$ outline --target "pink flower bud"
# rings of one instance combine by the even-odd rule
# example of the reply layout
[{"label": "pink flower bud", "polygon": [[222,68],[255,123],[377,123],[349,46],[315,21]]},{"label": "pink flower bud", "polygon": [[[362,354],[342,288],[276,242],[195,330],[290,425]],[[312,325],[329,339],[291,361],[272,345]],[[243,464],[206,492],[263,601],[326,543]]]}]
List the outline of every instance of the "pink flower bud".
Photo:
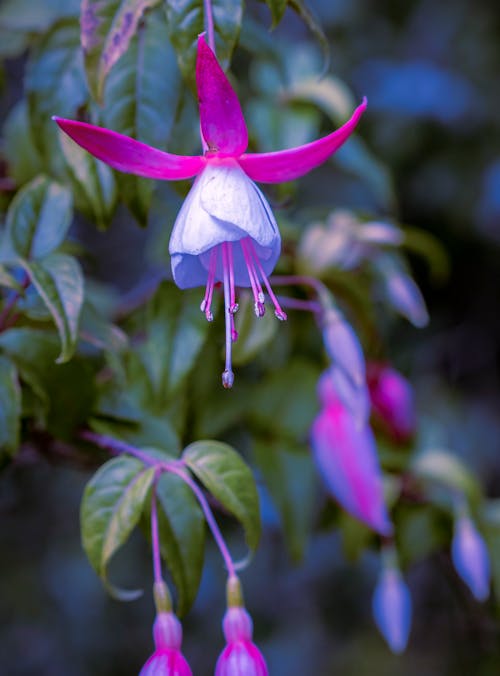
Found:
[{"label": "pink flower bud", "polygon": [[227,610],[223,620],[223,629],[227,644],[217,662],[215,676],[268,676],[268,670],[263,656],[257,647],[252,641],[253,624],[250,616],[242,606],[231,607]]},{"label": "pink flower bud", "polygon": [[388,515],[384,500],[382,475],[378,460],[374,436],[368,425],[361,425],[339,400],[331,400],[330,404],[321,411],[314,421],[311,431],[311,441],[314,459],[328,489],[344,509],[382,535],[389,536],[392,532],[392,525]]},{"label": "pink flower bud", "polygon": [[153,626],[153,633],[155,644],[155,651],[147,661],[143,667],[139,676],[192,676],[192,672],[186,660],[180,651],[182,640],[182,630],[180,622],[172,612],[159,612]]},{"label": "pink flower bud", "polygon": [[403,443],[409,440],[414,434],[416,425],[413,389],[408,381],[398,372],[389,366],[382,364],[371,363],[368,367],[368,384],[372,410],[375,422],[379,423],[390,437],[396,442]]}]

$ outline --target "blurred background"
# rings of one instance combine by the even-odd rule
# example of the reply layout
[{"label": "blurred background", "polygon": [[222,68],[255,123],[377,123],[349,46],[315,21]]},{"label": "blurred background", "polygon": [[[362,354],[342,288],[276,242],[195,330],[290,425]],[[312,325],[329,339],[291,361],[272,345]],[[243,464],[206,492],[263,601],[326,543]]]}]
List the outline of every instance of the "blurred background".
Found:
[{"label": "blurred background", "polygon": [[[354,89],[357,100],[366,94],[370,105],[360,128],[361,137],[392,175],[397,206],[385,212],[399,222],[435,235],[450,259],[433,275],[419,257],[410,261],[425,296],[432,320],[422,332],[399,321],[391,330],[391,357],[409,368],[423,422],[432,412],[433,422],[423,433],[458,453],[473,470],[491,498],[500,498],[500,419],[499,415],[500,279],[500,11],[495,0],[421,0],[369,2],[365,0],[309,0],[327,35],[331,51],[331,71]],[[366,676],[418,675],[489,676],[500,673],[500,631],[498,599],[479,606],[455,577],[446,552],[423,557],[406,572],[414,603],[413,626],[408,649],[402,657],[391,656],[371,619],[371,596],[379,565],[373,553],[347,559],[338,533],[323,529],[320,518],[302,564],[293,564],[285,550],[273,507],[263,492],[264,538],[254,561],[242,577],[256,629],[256,641],[267,656],[271,675]],[[79,501],[90,472],[25,452],[0,478],[0,673],[10,676],[110,676],[137,673],[152,648],[151,625],[153,610],[149,594],[129,605],[110,600],[85,558],[79,543]],[[144,258],[151,260],[146,274],[158,269],[158,256],[151,256],[151,231],[140,230],[123,211],[108,233],[97,233],[82,220],[75,233],[95,254],[95,276],[125,292],[146,277]],[[202,585],[196,604],[184,623],[184,649],[195,674],[209,674],[222,647],[223,573],[214,552],[209,549]],[[313,177],[305,196],[313,205],[316,191],[331,194],[332,205],[381,211],[369,196],[340,171],[332,170],[322,185]],[[132,586],[150,587],[150,551],[138,534],[113,563],[112,577]],[[19,95],[23,58],[5,60],[0,114],[4,120]],[[290,10],[272,37],[302,45],[312,40],[307,29]],[[248,14],[267,27],[270,21],[266,7],[249,2]],[[426,540],[430,533],[416,526],[407,537]],[[235,530],[235,548],[241,547]]]}]

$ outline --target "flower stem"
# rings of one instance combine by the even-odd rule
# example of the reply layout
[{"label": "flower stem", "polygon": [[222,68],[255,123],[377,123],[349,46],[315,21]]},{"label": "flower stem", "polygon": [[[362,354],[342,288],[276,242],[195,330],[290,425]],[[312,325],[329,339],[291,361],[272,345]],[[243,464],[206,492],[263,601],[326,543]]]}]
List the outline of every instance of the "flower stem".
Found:
[{"label": "flower stem", "polygon": [[81,430],[78,435],[82,440],[88,441],[110,452],[114,455],[127,454],[134,456],[148,466],[155,466],[158,462],[147,454],[141,451],[135,447],[109,436],[95,433],[90,430]]},{"label": "flower stem", "polygon": [[212,51],[216,53],[214,24],[212,7],[211,0],[204,0],[205,22],[206,29],[208,38],[208,44]]},{"label": "flower stem", "polygon": [[322,305],[326,305],[330,304],[330,293],[327,287],[320,281],[311,276],[301,275],[273,275],[269,281],[275,286],[309,286],[315,291]]},{"label": "flower stem", "polygon": [[199,503],[204,514],[209,527],[216,543],[224,560],[229,576],[236,576],[236,570],[233,561],[221,532],[206,499],[201,490],[193,480],[181,469],[168,463],[162,465],[164,469],[180,477],[189,487],[193,492]]},{"label": "flower stem", "polygon": [[157,484],[160,477],[161,469],[160,472],[157,471],[153,482],[151,498],[151,526],[152,546],[153,562],[154,578],[155,584],[159,584],[163,581],[161,567],[160,543],[159,536],[157,502]]},{"label": "flower stem", "polygon": [[322,312],[322,306],[319,302],[312,300],[305,300],[282,296],[277,296],[278,299],[281,306],[295,310],[299,310],[306,311],[310,312],[314,314],[318,314]]}]

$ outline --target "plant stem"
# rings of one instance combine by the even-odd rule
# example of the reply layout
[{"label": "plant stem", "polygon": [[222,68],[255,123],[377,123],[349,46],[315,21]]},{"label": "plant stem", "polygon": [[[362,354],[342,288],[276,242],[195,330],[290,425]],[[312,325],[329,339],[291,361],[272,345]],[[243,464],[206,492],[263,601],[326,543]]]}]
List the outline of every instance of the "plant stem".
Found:
[{"label": "plant stem", "polygon": [[211,0],[204,0],[205,21],[205,25],[207,33],[208,39],[208,43],[212,51],[216,54],[215,35],[214,24],[212,7]]},{"label": "plant stem", "polygon": [[293,285],[298,286],[308,286],[313,288],[321,302],[326,302],[330,297],[330,293],[326,286],[320,281],[311,276],[301,275],[273,275],[269,281],[275,286],[289,286]]},{"label": "plant stem", "polygon": [[306,311],[314,313],[312,314],[317,314],[321,313],[323,308],[319,302],[293,298],[290,297],[278,296],[278,299],[281,306],[292,309]]},{"label": "plant stem", "polygon": [[78,435],[83,440],[88,441],[110,452],[114,455],[127,454],[131,455],[138,459],[148,466],[154,466],[160,463],[147,454],[136,448],[126,443],[108,436],[93,432],[90,430],[81,430]]},{"label": "plant stem", "polygon": [[179,476],[189,487],[193,492],[199,503],[205,516],[208,525],[216,543],[224,560],[229,576],[236,576],[236,570],[233,561],[220,530],[206,499],[201,490],[193,480],[182,469],[165,462],[162,466],[165,470]]},{"label": "plant stem", "polygon": [[155,584],[161,584],[163,581],[161,567],[161,560],[159,534],[157,504],[157,483],[160,477],[161,470],[155,474],[155,478],[153,482],[151,498],[151,524],[152,546],[154,577]]}]

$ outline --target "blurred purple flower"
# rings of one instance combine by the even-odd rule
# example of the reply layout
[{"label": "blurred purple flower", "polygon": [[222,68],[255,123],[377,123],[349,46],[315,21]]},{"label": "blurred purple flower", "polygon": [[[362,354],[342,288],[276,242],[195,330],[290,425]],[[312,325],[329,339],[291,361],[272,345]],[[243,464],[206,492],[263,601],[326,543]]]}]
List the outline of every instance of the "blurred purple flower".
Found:
[{"label": "blurred purple flower", "polygon": [[345,371],[333,364],[328,370],[324,372],[320,378],[318,385],[318,390],[319,398],[323,406],[327,407],[330,403],[339,401],[343,404],[353,417],[357,425],[361,426],[366,424],[368,420],[370,412],[370,401],[368,388],[365,380],[358,386],[346,375]]},{"label": "blurred purple flower", "polygon": [[490,562],[487,547],[482,537],[469,516],[461,515],[455,520],[454,533],[451,548],[452,561],[457,572],[478,601],[485,601],[489,595],[490,577]]},{"label": "blurred purple flower", "polygon": [[[328,489],[344,509],[374,530],[385,536],[389,536],[393,530],[384,501],[382,473],[379,466],[374,436],[368,425],[360,425],[339,399],[331,398],[313,422],[311,433],[311,441],[314,459]],[[320,381],[320,396],[325,402],[325,394],[331,394],[324,382]]]},{"label": "blurred purple flower", "polygon": [[172,612],[159,612],[154,623],[153,632],[155,647],[155,651],[147,661],[141,670],[139,676],[192,676],[192,672],[188,664],[180,650],[182,641],[182,628],[179,621]]},{"label": "blurred purple flower", "polygon": [[340,312],[334,308],[329,308],[324,313],[322,319],[322,328],[323,340],[327,351],[334,364],[348,376],[357,387],[362,386],[365,380],[365,360],[361,345],[357,336],[350,324],[344,318]]},{"label": "blurred purple flower", "polygon": [[388,365],[376,363],[368,363],[367,379],[372,410],[375,419],[384,429],[395,442],[404,443],[408,441],[415,432],[416,422],[414,397],[413,390],[409,382],[397,371]]},{"label": "blurred purple flower", "polygon": [[223,620],[223,630],[227,644],[220,656],[216,665],[215,676],[268,676],[268,669],[263,656],[257,647],[252,641],[253,624],[250,616],[243,606],[234,606],[228,608]]},{"label": "blurred purple flower", "polygon": [[412,605],[410,592],[399,570],[393,566],[383,567],[373,595],[372,602],[373,615],[376,624],[392,652],[399,654],[405,650],[408,640],[411,625]]}]

